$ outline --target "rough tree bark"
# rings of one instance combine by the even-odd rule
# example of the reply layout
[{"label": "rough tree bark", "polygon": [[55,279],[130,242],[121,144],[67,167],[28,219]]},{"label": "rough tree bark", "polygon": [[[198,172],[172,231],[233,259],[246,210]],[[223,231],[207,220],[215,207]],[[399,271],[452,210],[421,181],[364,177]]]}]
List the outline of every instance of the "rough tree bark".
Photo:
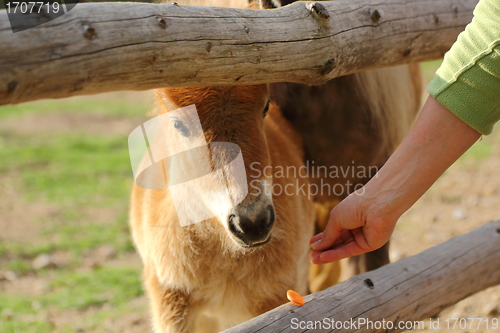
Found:
[{"label": "rough tree bark", "polygon": [[363,70],[442,57],[472,17],[472,12],[478,0],[338,0],[318,3],[310,2],[298,2],[276,10],[260,10],[206,7],[195,7],[166,4],[111,3],[79,4],[70,12],[41,26],[16,33],[12,33],[5,10],[0,12],[0,104],[12,104],[46,98],[56,98],[121,90],[145,90],[165,86],[235,85],[286,81],[310,84],[320,84],[331,78]]}]

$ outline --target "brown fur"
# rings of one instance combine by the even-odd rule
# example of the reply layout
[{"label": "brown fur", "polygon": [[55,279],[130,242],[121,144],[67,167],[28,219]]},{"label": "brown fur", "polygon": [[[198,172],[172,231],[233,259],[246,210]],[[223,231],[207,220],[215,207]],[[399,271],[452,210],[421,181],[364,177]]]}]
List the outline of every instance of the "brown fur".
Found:
[{"label": "brown fur", "polygon": [[[308,290],[308,239],[313,235],[314,213],[313,204],[304,196],[279,196],[272,199],[277,214],[271,242],[257,248],[246,249],[237,247],[229,236],[221,221],[216,218],[185,227],[178,225],[168,190],[148,190],[134,186],[132,197],[131,218],[132,235],[145,265],[145,284],[153,309],[154,325],[157,332],[179,332],[202,331],[202,322],[212,322],[211,331],[220,330],[241,322],[286,302],[286,290],[293,289],[304,295]],[[300,167],[302,163],[301,140],[273,105],[265,121],[262,120],[262,110],[267,98],[266,86],[248,86],[244,87],[228,87],[165,89],[158,92],[159,99],[167,98],[171,106],[162,105],[162,111],[173,108],[196,103],[207,141],[229,141],[237,143],[241,148],[245,161],[262,161],[263,165]],[[295,179],[279,178],[273,181],[284,186],[288,183],[294,184]],[[306,184],[308,179],[299,179],[299,184]]]},{"label": "brown fur", "polygon": [[[333,284],[339,280],[339,263],[313,267],[309,278],[308,242],[316,222],[316,231],[322,230],[326,224],[331,209],[346,196],[317,195],[312,201],[302,195],[272,197],[277,216],[270,243],[256,248],[246,249],[239,247],[232,241],[222,220],[215,218],[181,228],[177,220],[169,190],[147,190],[134,186],[132,195],[131,226],[134,241],[144,263],[144,283],[151,302],[155,332],[214,332],[234,325],[286,302],[285,293],[287,289],[293,289],[304,295],[309,290],[317,291]],[[381,166],[399,143],[414,119],[420,101],[420,84],[417,65],[361,73],[333,80],[323,86],[313,87],[291,84],[271,84],[270,91],[274,102],[266,119],[262,121],[261,112],[268,97],[265,86],[215,87],[159,89],[157,93],[160,114],[192,103],[196,105],[207,142],[235,142],[241,147],[249,182],[258,175],[249,165],[257,161],[261,168],[268,165],[299,168],[308,160],[324,166],[349,166],[354,160],[356,165]],[[387,261],[388,255],[386,247],[379,252],[356,259],[350,274],[378,267]],[[372,174],[365,178],[327,179],[320,177],[299,180],[299,185],[327,181],[332,185],[338,182],[366,183]],[[271,180],[283,186],[296,180],[290,178],[278,178]],[[255,196],[249,195],[243,203],[253,202]],[[256,190],[249,186],[250,195]]]}]

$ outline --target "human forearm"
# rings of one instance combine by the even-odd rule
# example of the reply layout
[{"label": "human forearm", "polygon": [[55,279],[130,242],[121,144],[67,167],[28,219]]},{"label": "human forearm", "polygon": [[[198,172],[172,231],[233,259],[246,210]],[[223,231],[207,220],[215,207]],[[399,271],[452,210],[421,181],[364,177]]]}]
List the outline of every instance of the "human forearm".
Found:
[{"label": "human forearm", "polygon": [[398,148],[379,172],[365,187],[364,197],[370,204],[368,211],[381,216],[389,216],[396,220],[421,197],[448,167],[453,164],[481,135],[441,105],[430,96],[414,126]]},{"label": "human forearm", "polygon": [[389,239],[400,216],[417,201],[445,170],[465,152],[481,135],[437,102],[430,96],[414,126],[394,153],[376,175],[367,183],[365,187],[350,195],[332,210],[329,222],[324,232],[311,238],[311,260],[315,264],[334,261],[375,250],[385,244]]}]

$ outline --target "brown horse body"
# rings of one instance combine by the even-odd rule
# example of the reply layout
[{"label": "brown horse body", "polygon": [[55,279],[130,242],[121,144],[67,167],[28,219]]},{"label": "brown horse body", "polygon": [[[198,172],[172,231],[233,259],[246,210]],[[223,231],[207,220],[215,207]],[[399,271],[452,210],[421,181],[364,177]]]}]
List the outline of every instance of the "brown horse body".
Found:
[{"label": "brown horse body", "polygon": [[[308,239],[325,226],[329,210],[355,188],[353,184],[364,184],[374,174],[345,173],[335,177],[313,171],[314,167],[335,167],[340,168],[381,166],[399,143],[417,113],[420,100],[420,84],[417,66],[402,66],[352,75],[332,80],[325,85],[314,87],[292,84],[277,84],[254,86],[161,89],[156,92],[161,114],[171,114],[175,109],[195,104],[202,129],[201,138],[179,132],[178,121],[184,121],[186,128],[190,128],[188,120],[177,120],[169,129],[175,134],[175,130],[184,135],[179,141],[172,140],[171,149],[178,151],[184,142],[202,140],[209,144],[215,142],[232,142],[240,147],[244,162],[249,193],[244,200],[224,213],[199,223],[180,226],[171,190],[147,189],[134,185],[131,206],[131,229],[134,241],[144,263],[144,282],[152,307],[155,332],[216,332],[244,321],[286,302],[286,290],[293,289],[301,294],[322,289],[336,282],[339,276],[338,264],[313,268],[309,277]],[[378,267],[387,261],[387,251],[383,250],[354,260],[354,273]],[[216,188],[194,186],[184,193],[182,199],[184,212],[196,211],[201,204],[192,194],[196,192],[219,192]],[[314,193],[302,190],[313,184],[322,187],[326,182],[332,190],[337,183],[344,187],[342,192]],[[166,178],[174,173],[172,166],[165,162]],[[269,95],[272,100],[268,115],[264,118]],[[309,178],[297,170],[304,169],[306,164],[309,168]],[[266,186],[280,191],[266,194]],[[186,160],[186,164],[193,165],[197,162]]]},{"label": "brown horse body", "polygon": [[[269,243],[258,247],[245,248],[237,245],[228,229],[227,221],[216,218],[183,227],[179,225],[170,192],[166,190],[151,190],[134,186],[132,197],[131,226],[134,240],[145,266],[145,285],[152,303],[154,325],[157,332],[180,332],[203,331],[202,326],[214,332],[234,325],[286,302],[286,290],[293,289],[303,294],[308,292],[308,239],[314,234],[314,210],[312,202],[303,194],[273,198],[273,204],[276,218]],[[224,87],[167,89],[158,91],[162,103],[167,99],[171,108],[196,104],[207,142],[230,141],[239,145],[242,151],[248,179],[260,179],[266,166],[299,168],[302,164],[301,143],[299,137],[276,109],[272,106],[264,123],[262,113],[267,97],[266,86]],[[307,179],[282,177],[272,180],[273,184],[283,187],[288,186],[289,192],[298,192],[295,187],[307,184]],[[258,211],[258,198],[253,185],[247,198],[238,205]],[[185,198],[194,208],[199,202],[189,202],[189,198]],[[250,168],[248,161],[259,163]]]}]

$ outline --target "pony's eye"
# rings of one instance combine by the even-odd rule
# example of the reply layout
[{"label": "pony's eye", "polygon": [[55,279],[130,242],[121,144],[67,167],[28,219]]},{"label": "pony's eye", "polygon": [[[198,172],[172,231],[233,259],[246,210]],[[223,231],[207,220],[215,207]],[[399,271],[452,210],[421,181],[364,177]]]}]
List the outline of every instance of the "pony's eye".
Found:
[{"label": "pony's eye", "polygon": [[268,111],[270,106],[270,100],[268,100],[265,107],[263,111],[263,117],[266,117]]},{"label": "pony's eye", "polygon": [[189,137],[190,134],[188,129],[183,122],[176,118],[172,118],[173,125],[175,129],[176,129],[178,133],[186,137]]}]

